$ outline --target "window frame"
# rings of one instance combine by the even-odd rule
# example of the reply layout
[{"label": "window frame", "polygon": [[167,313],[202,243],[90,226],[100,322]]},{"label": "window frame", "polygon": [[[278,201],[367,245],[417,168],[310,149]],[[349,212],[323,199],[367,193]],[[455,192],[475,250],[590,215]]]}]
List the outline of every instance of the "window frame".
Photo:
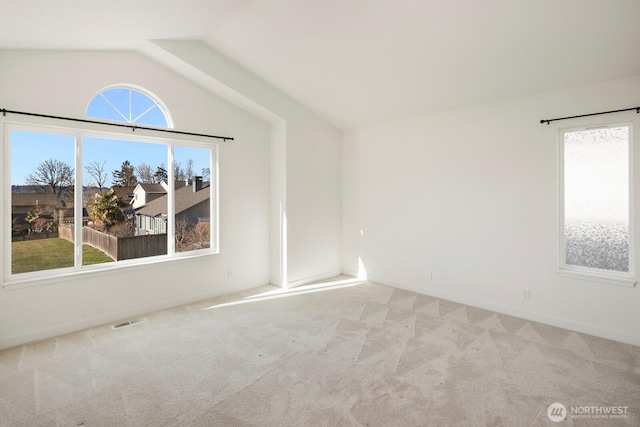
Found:
[{"label": "window frame", "polygon": [[[124,89],[137,92],[149,98],[162,113],[166,122],[166,128],[172,129],[174,128],[174,122],[168,108],[164,102],[154,94],[146,89],[140,86],[129,84],[113,84],[103,88],[97,92],[92,96],[85,109],[85,116],[94,119],[98,119],[102,121],[117,123],[125,123],[134,125],[138,123],[130,118],[122,120],[118,120],[101,117],[88,114],[90,106],[96,98],[101,97],[106,100],[117,113],[121,114],[121,111],[105,97],[104,93],[114,89]],[[161,128],[165,128],[164,126],[144,124],[144,126],[155,126]],[[131,98],[129,100],[129,108],[132,109]]]},{"label": "window frame", "polygon": [[[558,176],[558,274],[567,277],[621,286],[632,287],[636,286],[635,215],[635,197],[634,183],[635,179],[634,162],[634,121],[625,121],[623,122],[609,122],[562,128],[557,128]],[[628,243],[629,255],[629,270],[625,272],[566,264],[565,213],[565,134],[573,132],[615,127],[628,127],[628,133],[628,189],[629,221],[628,225],[629,233]]]},{"label": "window frame", "polygon": [[[70,276],[100,274],[117,270],[143,267],[163,262],[215,255],[219,254],[219,143],[200,137],[158,137],[156,133],[137,128],[134,134],[130,129],[115,129],[103,125],[88,123],[72,123],[61,126],[53,119],[34,117],[26,117],[16,120],[0,117],[1,135],[3,139],[3,172],[0,176],[0,194],[4,203],[4,222],[0,227],[0,237],[3,243],[3,254],[1,262],[3,266],[2,287],[7,289],[53,283]],[[92,137],[166,145],[168,154],[168,164],[167,168],[169,192],[168,193],[167,254],[152,256],[101,264],[83,265],[81,261],[82,209],[77,209],[82,203],[82,187],[84,172],[82,161],[82,137]],[[71,136],[75,138],[74,187],[74,213],[75,235],[74,266],[62,268],[15,274],[11,274],[11,220],[12,212],[11,173],[12,167],[11,134],[14,130]],[[211,219],[210,224],[210,248],[179,252],[175,249],[175,183],[173,170],[175,146],[183,146],[201,148],[210,150],[209,164],[211,169],[209,206]]]}]

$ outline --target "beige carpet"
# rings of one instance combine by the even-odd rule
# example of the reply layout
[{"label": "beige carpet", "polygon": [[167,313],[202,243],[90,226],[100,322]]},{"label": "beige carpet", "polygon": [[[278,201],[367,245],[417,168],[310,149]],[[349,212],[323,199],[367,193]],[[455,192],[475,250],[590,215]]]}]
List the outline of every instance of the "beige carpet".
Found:
[{"label": "beige carpet", "polygon": [[[626,345],[368,282],[327,287],[302,287],[287,295],[272,286],[146,315],[148,321],[113,330],[107,325],[0,352],[0,425],[38,426],[420,426],[532,426],[543,425],[640,426],[640,347]],[[556,425],[547,414],[550,403],[562,403],[567,411],[564,420]]]}]

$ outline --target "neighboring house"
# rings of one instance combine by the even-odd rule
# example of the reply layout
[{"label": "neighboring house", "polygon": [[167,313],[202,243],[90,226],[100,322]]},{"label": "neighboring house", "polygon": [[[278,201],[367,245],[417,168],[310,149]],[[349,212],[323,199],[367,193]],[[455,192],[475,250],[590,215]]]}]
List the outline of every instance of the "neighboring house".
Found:
[{"label": "neighboring house", "polygon": [[124,202],[131,205],[134,197],[134,189],[138,186],[112,186],[108,191],[112,190],[116,193],[117,197],[124,201]]},{"label": "neighboring house", "polygon": [[[210,195],[209,182],[202,182],[202,177],[195,177],[192,184],[178,187],[174,193],[175,203],[176,222],[181,221],[186,221],[189,225],[193,225],[199,222],[208,222],[210,214],[209,206]],[[136,211],[136,229],[138,235],[149,234],[158,234],[167,232],[166,226],[167,222],[168,200],[166,194],[154,200]]]},{"label": "neighboring house", "polygon": [[[132,206],[135,195],[134,190],[138,187],[137,186],[112,186],[108,191],[114,191],[117,197],[123,201],[128,205]],[[127,219],[132,219],[135,213],[135,209],[133,207],[122,210]]]},{"label": "neighboring house", "polygon": [[166,196],[168,188],[166,182],[162,182],[157,184],[140,184],[136,185],[132,192],[133,196],[130,202],[133,208],[133,209],[137,209],[161,197]]},{"label": "neighboring house", "polygon": [[13,226],[25,230],[30,227],[26,218],[29,212],[36,208],[40,210],[39,217],[45,219],[53,221],[55,217],[60,218],[61,213],[63,218],[68,218],[73,219],[73,202],[64,197],[58,198],[56,194],[40,192],[41,193],[16,193],[12,194],[12,205],[11,209]]}]

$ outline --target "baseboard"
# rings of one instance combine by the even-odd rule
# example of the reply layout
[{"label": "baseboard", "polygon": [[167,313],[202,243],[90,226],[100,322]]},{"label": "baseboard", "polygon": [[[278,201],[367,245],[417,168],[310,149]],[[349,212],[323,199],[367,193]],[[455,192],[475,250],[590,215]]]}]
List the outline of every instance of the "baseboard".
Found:
[{"label": "baseboard", "polygon": [[358,270],[355,270],[343,269],[341,274],[344,275],[352,277],[358,277],[360,273]]},{"label": "baseboard", "polygon": [[206,293],[191,295],[159,303],[138,307],[88,319],[56,326],[28,333],[0,339],[0,350],[6,349],[51,338],[86,329],[120,321],[145,314],[180,306],[220,296],[225,294],[225,292],[208,292]]},{"label": "baseboard", "polygon": [[341,275],[342,274],[340,270],[329,272],[307,277],[305,278],[287,282],[286,284],[281,281],[273,281],[269,284],[280,287],[288,289],[318,281]]},{"label": "baseboard", "polygon": [[390,280],[380,277],[375,277],[368,276],[369,281],[407,290],[454,302],[520,318],[585,334],[611,340],[636,346],[640,346],[640,336],[598,327],[591,324],[587,324],[523,309],[497,304],[482,300],[478,300],[466,297],[462,295],[452,293],[430,290],[429,294],[417,290],[410,284],[404,284],[395,280]]}]

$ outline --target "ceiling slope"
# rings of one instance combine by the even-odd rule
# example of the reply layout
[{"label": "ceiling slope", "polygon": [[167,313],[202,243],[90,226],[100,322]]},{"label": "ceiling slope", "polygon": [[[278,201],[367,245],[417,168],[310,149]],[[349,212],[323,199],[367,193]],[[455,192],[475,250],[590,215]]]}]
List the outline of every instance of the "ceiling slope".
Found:
[{"label": "ceiling slope", "polygon": [[314,1],[286,0],[141,0],[134,2],[122,0],[32,0],[28,2],[11,0],[3,3],[4,24],[0,26],[0,48],[77,49],[147,49],[153,39],[197,39],[334,123],[345,129],[621,78],[640,75],[640,0],[536,0],[452,0],[447,2],[431,0],[336,0]]}]

